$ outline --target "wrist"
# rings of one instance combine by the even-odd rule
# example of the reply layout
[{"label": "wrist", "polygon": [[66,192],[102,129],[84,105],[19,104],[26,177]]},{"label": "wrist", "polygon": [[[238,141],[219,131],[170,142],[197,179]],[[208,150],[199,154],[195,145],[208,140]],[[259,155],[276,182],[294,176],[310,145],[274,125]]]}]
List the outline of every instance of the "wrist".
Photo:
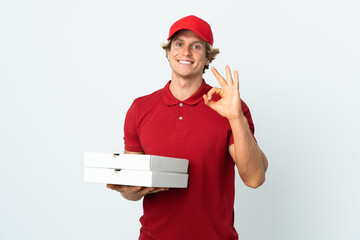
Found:
[{"label": "wrist", "polygon": [[230,123],[231,124],[238,122],[246,122],[247,124],[247,120],[244,114],[241,112],[239,115],[231,117],[228,118],[228,120]]}]

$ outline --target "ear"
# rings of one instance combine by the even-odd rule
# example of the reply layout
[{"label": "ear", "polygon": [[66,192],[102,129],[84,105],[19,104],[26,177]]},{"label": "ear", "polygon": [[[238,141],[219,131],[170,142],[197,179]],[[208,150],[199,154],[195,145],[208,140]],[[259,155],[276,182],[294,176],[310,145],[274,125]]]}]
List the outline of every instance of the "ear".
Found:
[{"label": "ear", "polygon": [[209,58],[208,58],[205,65],[208,66],[210,63],[211,59]]}]

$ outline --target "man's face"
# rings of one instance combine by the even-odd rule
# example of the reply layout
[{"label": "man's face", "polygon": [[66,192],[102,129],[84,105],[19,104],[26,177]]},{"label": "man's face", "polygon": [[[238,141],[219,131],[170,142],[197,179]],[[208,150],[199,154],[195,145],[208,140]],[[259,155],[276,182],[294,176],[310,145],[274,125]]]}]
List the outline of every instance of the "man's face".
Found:
[{"label": "man's face", "polygon": [[168,56],[169,62],[174,74],[180,77],[185,78],[190,78],[202,76],[204,67],[209,61],[206,57],[206,49],[205,42],[201,39],[193,32],[189,30],[182,30],[175,34],[172,41],[170,50],[168,52]]}]

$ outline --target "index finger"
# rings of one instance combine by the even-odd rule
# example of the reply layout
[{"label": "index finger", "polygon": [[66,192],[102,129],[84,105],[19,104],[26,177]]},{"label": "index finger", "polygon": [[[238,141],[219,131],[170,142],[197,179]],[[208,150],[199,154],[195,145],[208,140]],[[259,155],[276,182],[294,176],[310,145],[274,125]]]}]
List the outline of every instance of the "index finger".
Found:
[{"label": "index finger", "polygon": [[148,194],[156,193],[158,192],[165,191],[169,190],[169,188],[157,187],[153,187],[151,188],[146,188],[144,191],[145,195]]},{"label": "index finger", "polygon": [[112,190],[114,190],[119,192],[123,192],[132,193],[138,191],[142,189],[142,187],[138,186],[131,186],[123,185],[111,184],[107,184],[106,187]]},{"label": "index finger", "polygon": [[216,67],[211,67],[211,70],[219,82],[222,88],[225,88],[223,87],[227,86],[227,82],[226,81],[218,72],[215,68]]}]

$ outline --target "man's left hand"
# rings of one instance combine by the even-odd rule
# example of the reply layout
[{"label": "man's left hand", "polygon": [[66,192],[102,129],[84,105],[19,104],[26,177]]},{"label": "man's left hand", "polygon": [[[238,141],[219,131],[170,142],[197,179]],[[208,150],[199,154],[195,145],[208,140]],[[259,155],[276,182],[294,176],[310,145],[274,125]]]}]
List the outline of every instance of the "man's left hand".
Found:
[{"label": "man's left hand", "polygon": [[[241,102],[239,88],[239,76],[238,71],[234,71],[234,80],[233,80],[230,68],[228,65],[225,67],[226,71],[226,81],[213,66],[211,70],[219,82],[221,87],[222,88],[213,87],[208,93],[203,95],[204,103],[214,110],[222,116],[227,118],[229,120],[239,119],[244,116],[241,109]],[[213,101],[212,98],[214,94],[218,94],[221,98],[221,99],[217,101]]]}]

